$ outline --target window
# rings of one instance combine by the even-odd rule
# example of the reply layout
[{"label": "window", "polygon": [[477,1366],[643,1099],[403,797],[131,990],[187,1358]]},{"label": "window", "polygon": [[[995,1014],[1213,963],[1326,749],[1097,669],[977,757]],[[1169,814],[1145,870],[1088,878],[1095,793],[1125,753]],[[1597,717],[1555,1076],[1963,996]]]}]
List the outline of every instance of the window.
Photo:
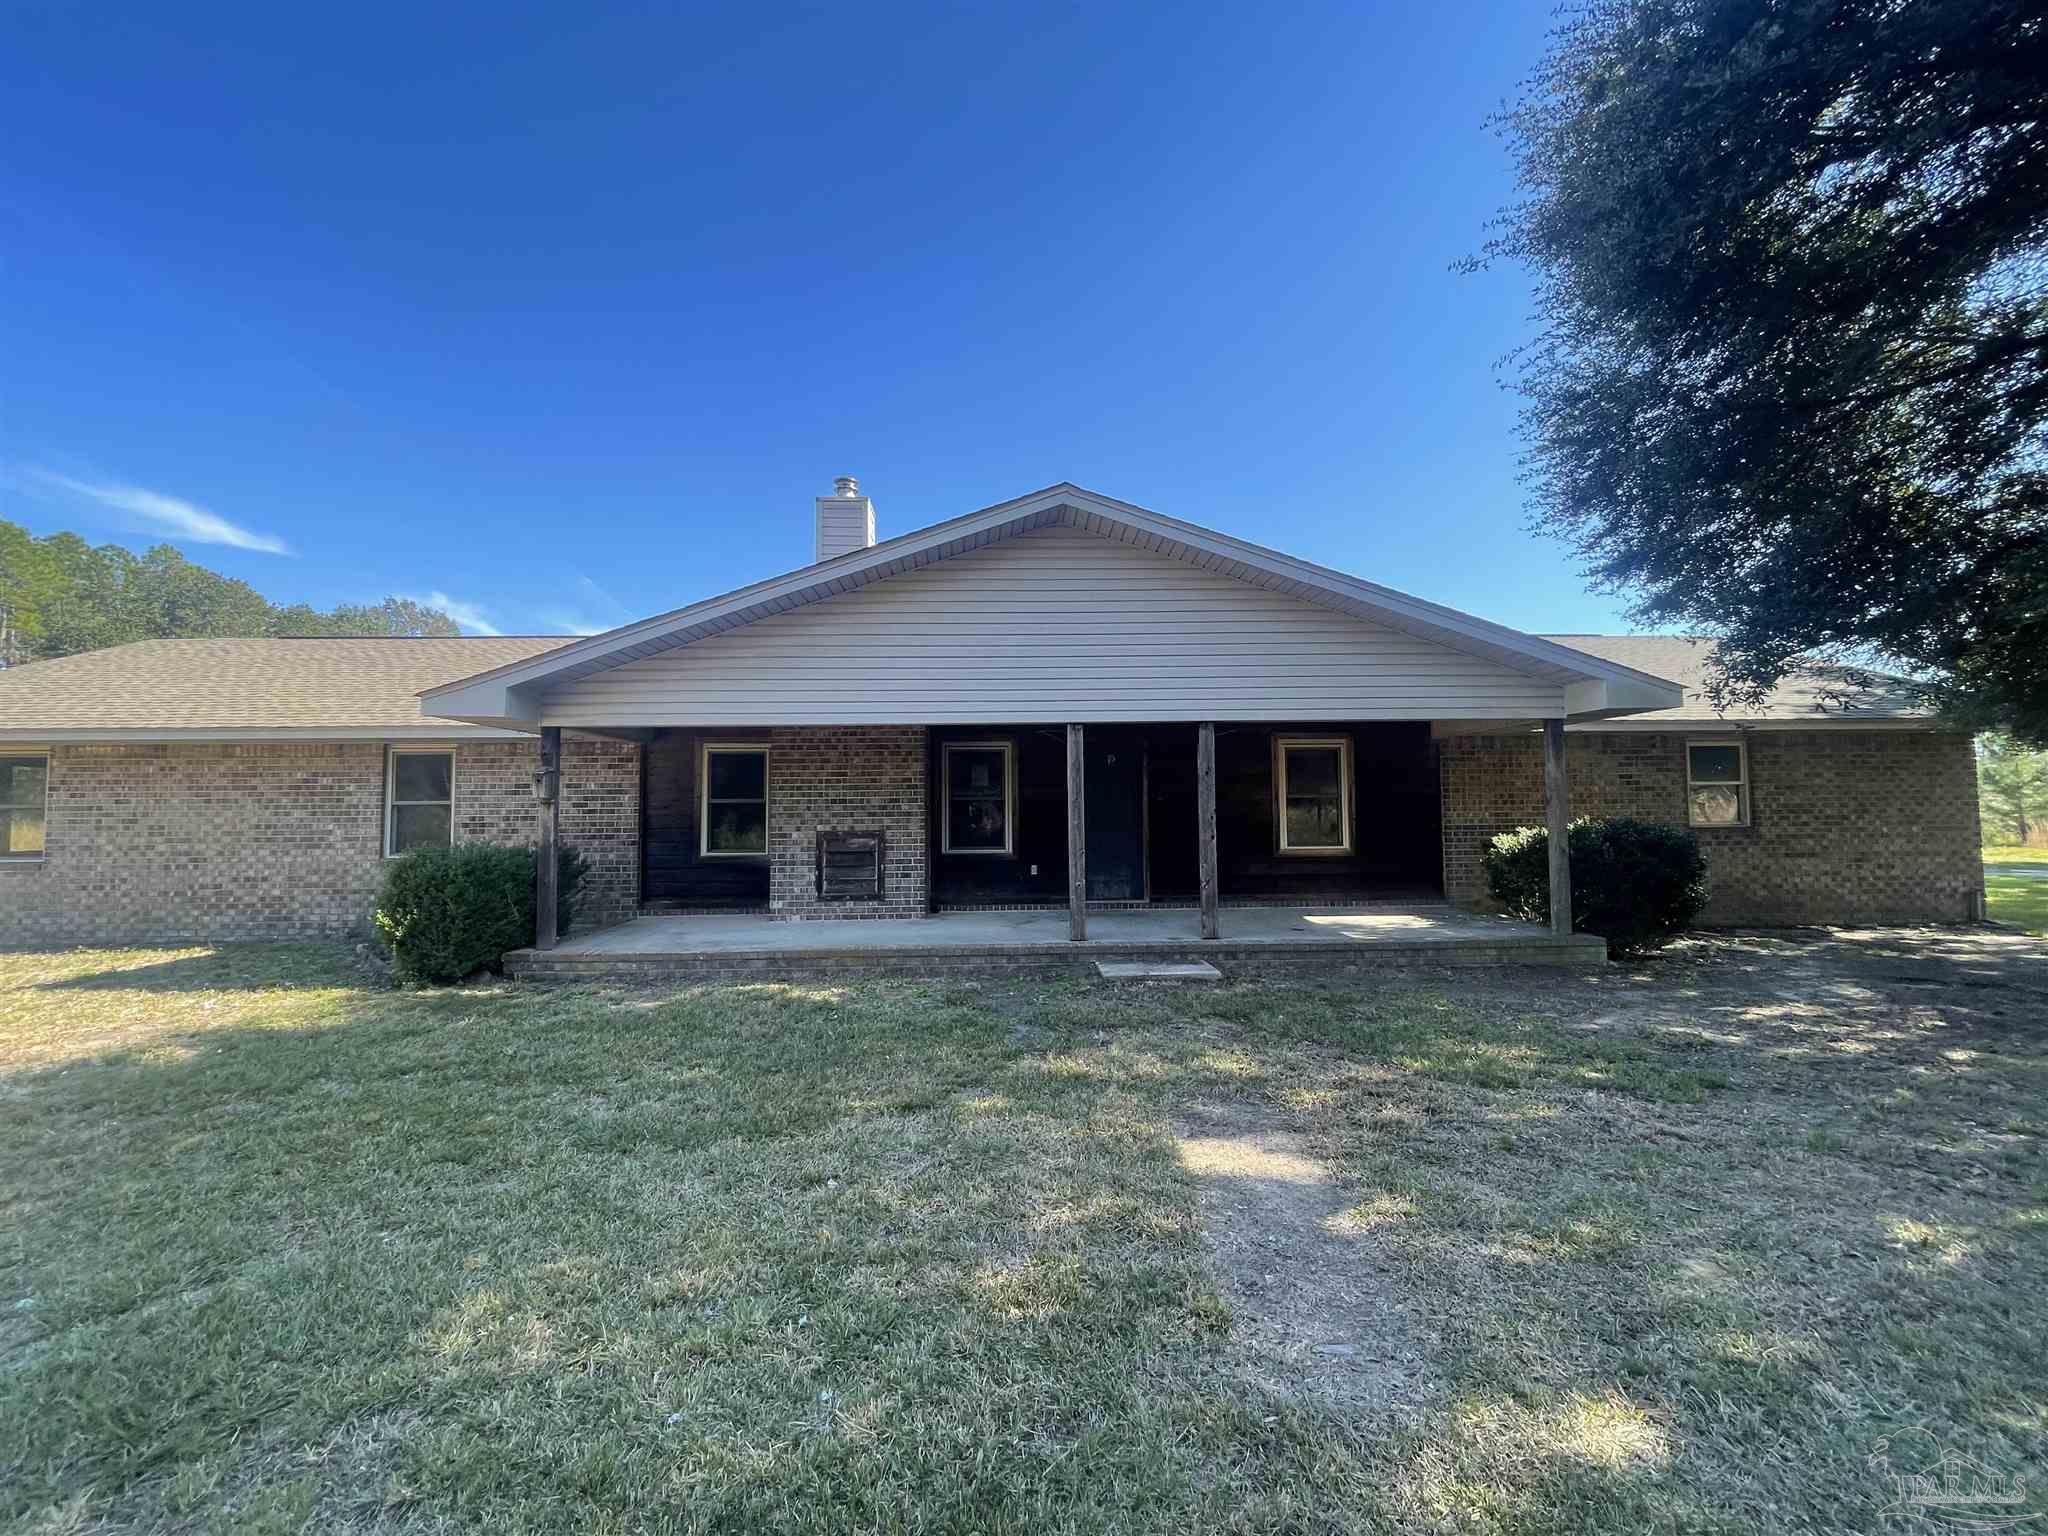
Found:
[{"label": "window", "polygon": [[1700,741],[1687,743],[1688,811],[1690,825],[1707,827],[1748,825],[1750,810],[1746,778],[1746,747],[1741,741]]},{"label": "window", "polygon": [[1348,737],[1326,738],[1278,738],[1275,742],[1275,800],[1279,850],[1286,853],[1343,854],[1353,851],[1349,787],[1351,776],[1351,743]]},{"label": "window", "polygon": [[387,787],[387,856],[396,856],[418,847],[448,847],[452,840],[452,806],[453,750],[445,749],[421,751],[393,750],[389,753]]},{"label": "window", "polygon": [[1014,755],[1010,741],[947,743],[944,750],[944,803],[943,848],[944,852],[1007,855],[1013,851],[1014,809]]},{"label": "window", "polygon": [[0,754],[0,858],[35,858],[43,855],[48,772],[46,755],[39,754]]},{"label": "window", "polygon": [[700,851],[704,857],[762,858],[767,854],[766,822],[768,773],[768,747],[758,743],[705,744],[700,779]]}]

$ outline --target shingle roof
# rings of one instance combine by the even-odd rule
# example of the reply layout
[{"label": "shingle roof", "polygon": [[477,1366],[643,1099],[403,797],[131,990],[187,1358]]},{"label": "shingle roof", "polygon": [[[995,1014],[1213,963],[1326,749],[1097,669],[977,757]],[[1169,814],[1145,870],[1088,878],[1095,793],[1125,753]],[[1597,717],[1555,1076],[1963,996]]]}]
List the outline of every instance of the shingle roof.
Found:
[{"label": "shingle roof", "polygon": [[564,637],[463,637],[457,638],[287,639],[172,639],[143,641],[0,670],[0,740],[231,736],[246,733],[450,736],[502,734],[423,717],[416,694],[426,688],[529,657],[564,643]]},{"label": "shingle roof", "polygon": [[1645,712],[1589,728],[1645,728],[1663,724],[1798,724],[1831,725],[1891,721],[1919,724],[1932,723],[1933,712],[1916,700],[1900,680],[1865,674],[1851,675],[1839,668],[1815,665],[1783,678],[1758,708],[1734,709],[1718,716],[1704,694],[1705,675],[1715,649],[1712,640],[1685,636],[1564,634],[1544,637],[1557,643],[1680,683],[1686,699],[1681,708]]},{"label": "shingle roof", "polygon": [[[532,657],[566,643],[564,637],[464,637],[424,639],[234,639],[146,641],[0,670],[0,740],[195,738],[286,733],[317,737],[435,737],[507,734],[421,715],[418,692]],[[1717,717],[1700,693],[1712,642],[1683,637],[1562,635],[1547,639],[1685,686],[1684,707],[1629,716],[1598,728],[1684,724],[1797,723],[1822,724],[1880,720],[1924,722],[1929,713],[1901,693],[1865,691],[1846,710],[1823,703],[1823,688],[1840,685],[1839,675],[1817,670],[1782,682],[1762,709]]]}]

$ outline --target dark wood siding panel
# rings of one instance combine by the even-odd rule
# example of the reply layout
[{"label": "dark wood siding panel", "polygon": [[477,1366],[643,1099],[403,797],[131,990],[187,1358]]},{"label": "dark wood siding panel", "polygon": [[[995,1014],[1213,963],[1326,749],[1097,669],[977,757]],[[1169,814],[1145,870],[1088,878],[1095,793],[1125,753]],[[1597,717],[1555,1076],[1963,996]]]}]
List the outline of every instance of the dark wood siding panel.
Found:
[{"label": "dark wood siding panel", "polygon": [[1155,727],[1148,732],[1149,827],[1151,890],[1155,900],[1195,899],[1199,893],[1198,794],[1196,728],[1190,727]]},{"label": "dark wood siding panel", "polygon": [[[1328,899],[1437,893],[1442,889],[1441,814],[1435,752],[1427,722],[1305,722],[1286,724],[1224,724],[1217,727],[1217,799],[1219,883],[1221,896]],[[935,728],[930,735],[932,900],[939,906],[1018,902],[1060,903],[1067,897],[1064,730],[1015,724]],[[1277,735],[1343,735],[1352,738],[1354,854],[1344,856],[1279,854],[1272,791],[1272,742]],[[1195,900],[1199,894],[1196,733],[1193,726],[1147,726],[1118,736],[1142,742],[1148,766],[1146,812],[1151,893],[1155,900]],[[1018,802],[1013,856],[943,854],[943,747],[947,740],[1012,740],[1017,746]]]},{"label": "dark wood siding panel", "polygon": [[[642,749],[643,900],[703,907],[765,906],[768,899],[768,865],[767,860],[703,859],[699,850],[697,767],[701,741],[734,734],[662,730]],[[761,732],[739,734],[737,739],[760,739]]]},{"label": "dark wood siding panel", "polygon": [[[1441,890],[1441,818],[1434,750],[1427,722],[1326,722],[1218,727],[1217,805],[1222,896],[1357,895],[1377,889]],[[1352,739],[1352,855],[1298,855],[1279,852],[1273,791],[1273,744],[1275,737],[1346,735]]]},{"label": "dark wood siding panel", "polygon": [[[930,734],[929,780],[931,813],[929,831],[933,900],[938,905],[1064,901],[1067,891],[1065,737],[1063,728],[1034,725],[991,725],[934,729]],[[1015,744],[1017,787],[1011,855],[948,854],[943,851],[944,791],[944,747],[948,741],[1008,740]]]}]

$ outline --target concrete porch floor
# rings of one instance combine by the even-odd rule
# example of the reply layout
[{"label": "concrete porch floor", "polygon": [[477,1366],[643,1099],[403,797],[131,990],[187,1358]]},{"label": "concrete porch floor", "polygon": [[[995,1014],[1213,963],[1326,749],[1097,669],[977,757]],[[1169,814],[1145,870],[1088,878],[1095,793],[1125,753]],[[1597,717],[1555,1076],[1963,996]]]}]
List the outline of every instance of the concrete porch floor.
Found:
[{"label": "concrete porch floor", "polygon": [[511,974],[537,979],[605,978],[659,975],[807,976],[821,973],[910,975],[949,972],[1091,972],[1099,959],[1202,959],[1231,970],[1268,969],[1275,963],[1599,965],[1606,959],[1604,942],[1587,934],[1560,938],[1537,926],[1434,904],[1365,904],[1343,907],[1299,906],[1224,908],[1220,939],[1200,940],[1197,913],[1187,908],[1092,911],[1084,944],[1070,941],[1067,913],[1043,911],[945,913],[921,919],[776,920],[764,915],[646,915],[597,931],[573,934],[552,951],[522,950],[507,958]]}]

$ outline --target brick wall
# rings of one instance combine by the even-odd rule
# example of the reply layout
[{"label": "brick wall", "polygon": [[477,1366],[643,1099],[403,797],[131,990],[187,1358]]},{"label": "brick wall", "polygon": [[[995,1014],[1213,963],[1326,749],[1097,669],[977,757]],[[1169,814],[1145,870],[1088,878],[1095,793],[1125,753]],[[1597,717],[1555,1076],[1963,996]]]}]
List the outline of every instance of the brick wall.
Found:
[{"label": "brick wall", "polygon": [[[1747,732],[1752,824],[1743,828],[1694,828],[1709,864],[1711,899],[1703,920],[1714,924],[1963,921],[1982,887],[1974,758],[1968,736],[1928,732],[1828,730]],[[1532,733],[1506,737],[1457,737],[1440,743],[1446,893],[1454,901],[1481,902],[1486,896],[1481,859],[1492,835],[1519,826],[1543,822],[1540,739]],[[1567,764],[1573,816],[1626,814],[1681,825],[1686,821],[1684,734],[1613,733],[1568,735]]]},{"label": "brick wall", "polygon": [[[39,862],[0,862],[0,945],[338,937],[364,934],[381,877],[386,748],[374,743],[185,743],[123,746],[59,744],[51,748],[45,856]],[[631,914],[638,892],[638,748],[591,738],[565,742],[563,836],[593,860],[578,919],[592,926]],[[458,745],[454,792],[458,840],[531,843],[536,820],[530,785],[539,749],[534,741]]]},{"label": "brick wall", "polygon": [[[640,776],[639,749],[635,744],[590,737],[564,736],[558,838],[583,852],[589,864],[578,898],[576,928],[585,929],[628,918],[638,911],[640,870],[639,815]],[[531,845],[537,834],[533,779],[539,760],[538,740],[466,744],[458,751],[455,840]]]},{"label": "brick wall", "polygon": [[[926,733],[923,727],[781,727],[770,731],[770,912],[787,918],[825,918],[925,916],[927,908],[926,835]],[[819,831],[878,831],[885,835],[882,901],[819,900],[816,885],[816,839]]]}]

